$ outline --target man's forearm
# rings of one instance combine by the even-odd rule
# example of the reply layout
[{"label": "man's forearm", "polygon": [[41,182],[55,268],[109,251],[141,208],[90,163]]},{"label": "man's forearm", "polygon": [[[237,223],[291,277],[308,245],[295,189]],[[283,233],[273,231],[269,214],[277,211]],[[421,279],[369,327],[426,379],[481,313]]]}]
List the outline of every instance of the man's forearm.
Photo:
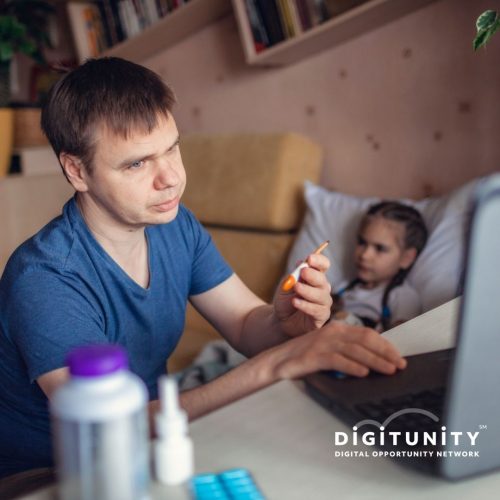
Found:
[{"label": "man's forearm", "polygon": [[[194,389],[180,392],[180,404],[187,411],[190,421],[200,417],[272,384],[278,380],[274,367],[275,367],[280,358],[279,354],[271,350],[258,355],[215,379]],[[160,411],[160,400],[153,400],[148,403],[148,412],[151,438],[156,436],[155,425],[155,414]]]},{"label": "man's forearm", "polygon": [[197,388],[182,392],[180,396],[181,400],[181,405],[187,412],[191,421],[208,413],[268,386],[279,380],[272,367],[276,366],[276,361],[272,359],[275,353],[271,351],[266,351],[238,366],[214,380]]},{"label": "man's forearm", "polygon": [[274,312],[274,306],[266,304],[255,308],[247,315],[244,322],[239,340],[238,346],[234,346],[247,357],[251,357],[263,351],[290,339],[282,331],[280,324]]},{"label": "man's forearm", "polygon": [[[402,359],[397,350],[385,339],[376,332],[367,328],[350,326],[339,323],[335,323],[287,341],[260,353],[218,378],[198,388],[181,393],[181,404],[186,410],[191,420],[195,419],[266,387],[282,379],[294,379],[319,370],[335,369],[354,376],[366,376],[371,369],[382,373],[391,374],[406,366],[406,361]],[[149,404],[150,415],[159,408],[158,401]]]}]

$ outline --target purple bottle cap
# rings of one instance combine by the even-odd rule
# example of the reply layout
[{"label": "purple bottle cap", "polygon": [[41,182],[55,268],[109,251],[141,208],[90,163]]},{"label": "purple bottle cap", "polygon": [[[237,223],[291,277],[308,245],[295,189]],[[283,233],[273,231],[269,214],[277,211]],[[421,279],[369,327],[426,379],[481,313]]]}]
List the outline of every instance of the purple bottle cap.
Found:
[{"label": "purple bottle cap", "polygon": [[78,377],[95,377],[110,374],[129,367],[126,352],[120,345],[93,345],[77,348],[71,351],[66,358],[66,362],[69,367],[70,375]]}]

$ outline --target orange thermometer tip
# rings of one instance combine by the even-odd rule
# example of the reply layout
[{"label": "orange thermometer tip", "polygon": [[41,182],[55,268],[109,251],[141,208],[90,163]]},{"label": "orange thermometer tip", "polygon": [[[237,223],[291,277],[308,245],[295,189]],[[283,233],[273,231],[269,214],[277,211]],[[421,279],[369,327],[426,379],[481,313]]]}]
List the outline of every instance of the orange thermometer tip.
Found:
[{"label": "orange thermometer tip", "polygon": [[291,290],[295,284],[297,282],[296,281],[294,277],[295,276],[289,275],[282,285],[282,291],[287,292]]},{"label": "orange thermometer tip", "polygon": [[307,263],[302,261],[292,273],[288,275],[288,276],[284,282],[281,287],[282,291],[287,292],[291,290],[299,279],[301,270],[306,267],[309,267]]},{"label": "orange thermometer tip", "polygon": [[[310,266],[304,261],[286,278],[281,287],[281,291],[287,292],[291,290],[299,279],[301,269],[305,268]],[[320,245],[313,253],[315,254],[319,254],[329,245],[329,239]]]}]

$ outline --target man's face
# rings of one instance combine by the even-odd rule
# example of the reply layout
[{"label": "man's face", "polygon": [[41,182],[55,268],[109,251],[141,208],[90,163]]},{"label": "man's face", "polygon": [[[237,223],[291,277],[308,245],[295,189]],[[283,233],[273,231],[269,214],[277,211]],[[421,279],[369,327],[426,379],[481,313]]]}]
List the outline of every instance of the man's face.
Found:
[{"label": "man's face", "polygon": [[124,228],[135,229],[149,225],[168,223],[176,218],[180,199],[186,186],[186,176],[179,148],[179,134],[173,117],[169,114],[167,119],[161,115],[157,127],[150,133],[133,131],[127,139],[116,135],[106,127],[100,126],[96,132],[96,144],[92,172],[86,174],[87,191],[83,195],[90,197],[97,212],[93,215]]}]

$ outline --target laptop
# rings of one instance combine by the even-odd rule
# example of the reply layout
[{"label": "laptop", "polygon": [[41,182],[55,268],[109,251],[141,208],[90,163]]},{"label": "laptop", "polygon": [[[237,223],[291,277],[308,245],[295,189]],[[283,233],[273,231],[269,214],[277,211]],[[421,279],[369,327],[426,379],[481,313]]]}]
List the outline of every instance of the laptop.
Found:
[{"label": "laptop", "polygon": [[356,456],[356,452],[375,457],[385,456],[394,459],[397,463],[449,479],[454,480],[500,468],[500,173],[481,180],[475,193],[468,236],[463,294],[456,329],[456,347],[408,357],[408,367],[392,377],[374,373],[363,379],[351,377],[340,378],[337,372],[325,372],[313,374],[305,378],[306,389],[313,398],[352,428],[335,434],[335,452],[344,456]]}]

